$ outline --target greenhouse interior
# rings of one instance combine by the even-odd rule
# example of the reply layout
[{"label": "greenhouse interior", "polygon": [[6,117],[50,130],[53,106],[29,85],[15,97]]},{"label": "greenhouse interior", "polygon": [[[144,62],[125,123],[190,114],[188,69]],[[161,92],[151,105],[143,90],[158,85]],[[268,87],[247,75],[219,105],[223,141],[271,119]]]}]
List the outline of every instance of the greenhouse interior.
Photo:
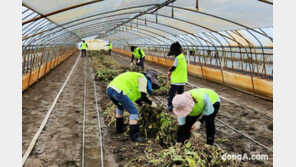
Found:
[{"label": "greenhouse interior", "polygon": [[85,0],[81,1],[67,0],[22,0],[22,166],[28,167],[47,166],[63,167],[124,166],[136,167],[153,166],[213,166],[273,166],[273,0],[123,0]]}]

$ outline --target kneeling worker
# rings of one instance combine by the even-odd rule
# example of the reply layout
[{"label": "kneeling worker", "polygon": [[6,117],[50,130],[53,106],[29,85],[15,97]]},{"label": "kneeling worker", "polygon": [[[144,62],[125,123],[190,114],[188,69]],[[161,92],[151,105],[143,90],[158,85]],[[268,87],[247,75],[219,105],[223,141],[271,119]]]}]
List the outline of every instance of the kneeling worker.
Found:
[{"label": "kneeling worker", "polygon": [[139,135],[139,125],[137,124],[138,116],[138,111],[136,107],[133,103],[134,101],[142,107],[142,100],[155,108],[156,104],[148,99],[146,95],[147,93],[151,96],[153,92],[153,89],[158,89],[159,85],[157,81],[158,76],[156,71],[152,70],[149,70],[143,74],[135,72],[126,72],[119,75],[112,80],[109,84],[107,90],[107,95],[117,107],[116,114],[116,133],[120,134],[124,132],[123,123],[123,113],[125,108],[129,112],[130,116],[130,135],[132,141],[136,141],[143,142]]},{"label": "kneeling worker", "polygon": [[130,66],[132,67],[133,65],[133,61],[135,56],[136,58],[136,65],[141,67],[142,69],[143,70],[144,70],[145,54],[143,50],[138,47],[132,46],[131,45],[132,57]]},{"label": "kneeling worker", "polygon": [[[206,126],[207,144],[212,145],[214,144],[215,129],[215,125],[214,121],[219,109],[220,105],[220,99],[217,93],[211,89],[201,88],[197,88],[199,89],[194,89],[187,91],[180,95],[176,95],[173,100],[173,107],[174,105],[173,111],[178,117],[178,121],[179,125],[177,137],[177,143],[183,143],[190,138],[190,130],[194,128],[196,131],[205,120]],[[196,122],[196,120],[202,115],[204,116]]]}]

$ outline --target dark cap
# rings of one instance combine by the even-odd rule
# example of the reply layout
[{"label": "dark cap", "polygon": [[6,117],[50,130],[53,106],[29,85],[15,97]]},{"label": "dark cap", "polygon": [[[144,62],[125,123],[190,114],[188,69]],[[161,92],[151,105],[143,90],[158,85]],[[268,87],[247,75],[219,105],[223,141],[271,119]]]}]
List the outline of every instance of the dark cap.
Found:
[{"label": "dark cap", "polygon": [[147,70],[144,74],[146,75],[148,79],[152,82],[152,88],[154,89],[158,89],[160,87],[158,81],[157,82],[158,75],[156,71],[154,70]]},{"label": "dark cap", "polygon": [[136,47],[135,46],[131,46],[131,51],[133,52],[134,51]]},{"label": "dark cap", "polygon": [[169,54],[168,52],[168,56],[176,55],[174,56],[176,56],[182,53],[182,47],[179,42],[174,42],[176,43],[171,44]]}]

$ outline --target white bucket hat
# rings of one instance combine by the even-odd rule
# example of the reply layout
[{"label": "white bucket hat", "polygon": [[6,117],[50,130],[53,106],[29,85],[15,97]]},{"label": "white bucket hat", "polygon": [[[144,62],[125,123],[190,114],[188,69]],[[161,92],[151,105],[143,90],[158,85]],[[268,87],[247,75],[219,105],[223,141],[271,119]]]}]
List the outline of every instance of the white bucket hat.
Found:
[{"label": "white bucket hat", "polygon": [[172,102],[173,106],[173,112],[179,117],[185,117],[192,112],[193,108],[195,103],[190,93],[190,92],[187,91],[182,94],[178,95],[177,95],[174,97]]}]

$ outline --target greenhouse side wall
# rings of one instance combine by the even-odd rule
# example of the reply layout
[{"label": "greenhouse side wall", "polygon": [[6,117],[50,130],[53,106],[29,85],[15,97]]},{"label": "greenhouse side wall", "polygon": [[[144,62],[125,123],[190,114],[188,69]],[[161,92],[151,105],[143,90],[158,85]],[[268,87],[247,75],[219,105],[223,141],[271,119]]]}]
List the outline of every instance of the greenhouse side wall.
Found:
[{"label": "greenhouse side wall", "polygon": [[30,72],[24,75],[23,74],[22,81],[22,91],[26,90],[28,88],[37,81],[50,71],[52,69],[59,65],[61,63],[76,52],[77,51],[77,47],[76,49],[71,50],[56,58],[49,62],[47,62],[34,69]]},{"label": "greenhouse side wall", "polygon": [[[271,99],[273,98],[273,81],[264,79],[254,76],[246,75],[234,72],[224,71],[224,70],[207,67],[203,67],[196,65],[188,64],[187,66],[188,72],[190,75],[205,79],[214,82],[228,86],[246,92],[257,95],[262,96],[266,98]],[[146,54],[147,58],[146,59],[147,61],[155,63],[165,67],[171,67],[173,64],[173,60],[165,59],[166,58],[157,57],[149,55]],[[124,50],[116,48],[113,48],[113,51],[127,56],[131,56],[131,52]]]}]

